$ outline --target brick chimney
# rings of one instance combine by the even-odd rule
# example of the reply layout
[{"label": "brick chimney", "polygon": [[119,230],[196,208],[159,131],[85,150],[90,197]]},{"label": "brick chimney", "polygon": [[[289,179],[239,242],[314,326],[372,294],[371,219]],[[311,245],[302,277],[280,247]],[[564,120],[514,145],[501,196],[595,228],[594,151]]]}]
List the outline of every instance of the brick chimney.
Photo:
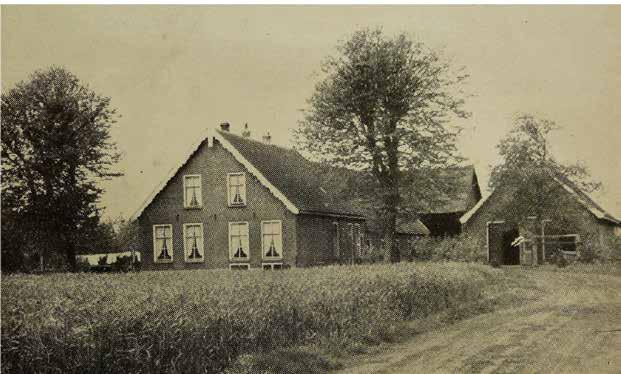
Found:
[{"label": "brick chimney", "polygon": [[230,130],[230,123],[226,122],[222,122],[220,125],[221,130],[227,132],[231,131]]},{"label": "brick chimney", "polygon": [[271,144],[271,136],[269,132],[267,132],[267,134],[262,137],[263,142],[267,144]]},{"label": "brick chimney", "polygon": [[250,138],[251,134],[251,133],[248,127],[248,123],[245,123],[243,133],[242,131],[242,136],[246,138]]}]

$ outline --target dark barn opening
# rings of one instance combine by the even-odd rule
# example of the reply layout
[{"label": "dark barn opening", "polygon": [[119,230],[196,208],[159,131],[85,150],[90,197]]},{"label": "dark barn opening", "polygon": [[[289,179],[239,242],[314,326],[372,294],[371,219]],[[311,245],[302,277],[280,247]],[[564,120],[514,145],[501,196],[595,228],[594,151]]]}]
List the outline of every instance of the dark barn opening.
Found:
[{"label": "dark barn opening", "polygon": [[446,213],[424,214],[420,216],[420,219],[430,232],[430,236],[438,237],[459,235],[461,232],[461,224],[459,219],[463,214],[465,212],[456,212],[452,213]]},{"label": "dark barn opening", "polygon": [[519,246],[512,246],[511,244],[519,235],[519,231],[516,229],[511,229],[511,230],[504,232],[502,236],[502,265],[520,265],[520,253]]}]

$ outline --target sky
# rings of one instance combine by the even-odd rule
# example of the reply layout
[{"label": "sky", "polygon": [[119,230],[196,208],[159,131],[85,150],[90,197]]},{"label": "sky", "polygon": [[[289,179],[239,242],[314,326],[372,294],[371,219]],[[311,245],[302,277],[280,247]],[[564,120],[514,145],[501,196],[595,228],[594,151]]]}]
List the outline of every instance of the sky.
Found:
[{"label": "sky", "polygon": [[472,116],[454,123],[463,128],[458,144],[461,154],[475,165],[482,188],[486,190],[490,167],[498,162],[496,144],[509,130],[517,113],[530,113],[555,121],[563,127],[552,139],[552,153],[561,161],[573,163],[579,161],[589,167],[594,179],[603,183],[603,189],[593,196],[610,212],[621,218],[621,130],[621,6],[201,6],[1,6],[1,71],[2,93],[29,77],[33,71],[55,65],[64,66],[96,92],[112,98],[112,105],[122,116],[111,132],[123,156],[118,168],[125,176],[104,183],[103,207],[105,217],[130,217],[173,167],[177,167],[186,149],[204,136],[207,128],[214,128],[224,121],[231,122],[232,132],[241,132],[244,123],[248,123],[253,137],[259,138],[269,130],[276,145],[292,146],[292,134],[320,77],[321,61],[336,52],[335,45],[360,28],[380,26],[388,36],[403,32],[443,54],[456,67],[463,66],[470,75],[465,89],[472,94],[465,103]]}]

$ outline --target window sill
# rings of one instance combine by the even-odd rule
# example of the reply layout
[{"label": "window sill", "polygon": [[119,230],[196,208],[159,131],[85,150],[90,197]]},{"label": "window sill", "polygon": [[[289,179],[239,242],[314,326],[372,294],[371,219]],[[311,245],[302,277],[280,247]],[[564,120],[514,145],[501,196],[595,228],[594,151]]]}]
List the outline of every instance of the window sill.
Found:
[{"label": "window sill", "polygon": [[250,264],[248,263],[233,263],[229,264],[229,269],[232,270],[249,270],[250,268]]},{"label": "window sill", "polygon": [[173,260],[171,259],[169,260],[157,260],[153,262],[156,264],[166,264],[173,263]]},{"label": "window sill", "polygon": [[281,257],[263,257],[262,260],[265,263],[278,262],[282,262],[283,260],[283,258]]},{"label": "window sill", "polygon": [[199,210],[203,208],[202,206],[184,206],[184,209],[191,210]]},{"label": "window sill", "polygon": [[568,255],[573,255],[573,256],[577,255],[577,251],[561,251],[563,254]]},{"label": "window sill", "polygon": [[247,206],[247,204],[228,204],[228,207],[233,208],[243,208]]},{"label": "window sill", "polygon": [[188,263],[203,263],[204,261],[204,259],[202,258],[200,259],[186,259],[185,262]]}]

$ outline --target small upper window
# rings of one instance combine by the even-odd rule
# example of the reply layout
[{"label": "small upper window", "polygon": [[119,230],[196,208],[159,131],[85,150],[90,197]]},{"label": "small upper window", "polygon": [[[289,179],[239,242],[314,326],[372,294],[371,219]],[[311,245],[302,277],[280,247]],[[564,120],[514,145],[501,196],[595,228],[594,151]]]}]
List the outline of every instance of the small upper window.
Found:
[{"label": "small upper window", "polygon": [[196,223],[194,224],[184,224],[183,228],[184,234],[184,242],[185,262],[204,262],[204,248],[203,231],[203,227],[202,223]]},{"label": "small upper window", "polygon": [[231,260],[244,261],[249,259],[249,253],[248,222],[229,222],[229,252]]},{"label": "small upper window", "polygon": [[153,225],[153,235],[154,245],[153,243],[154,261],[156,263],[168,263],[173,261],[172,233],[172,225],[168,224],[164,224],[160,225]]},{"label": "small upper window", "polygon": [[245,173],[229,173],[227,182],[228,188],[228,200],[229,206],[246,206],[246,192]]},{"label": "small upper window", "polygon": [[184,208],[200,208],[202,205],[201,177],[202,175],[185,175],[183,179],[184,183]]},{"label": "small upper window", "polygon": [[282,259],[282,225],[281,221],[262,221],[262,239],[263,259]]}]

